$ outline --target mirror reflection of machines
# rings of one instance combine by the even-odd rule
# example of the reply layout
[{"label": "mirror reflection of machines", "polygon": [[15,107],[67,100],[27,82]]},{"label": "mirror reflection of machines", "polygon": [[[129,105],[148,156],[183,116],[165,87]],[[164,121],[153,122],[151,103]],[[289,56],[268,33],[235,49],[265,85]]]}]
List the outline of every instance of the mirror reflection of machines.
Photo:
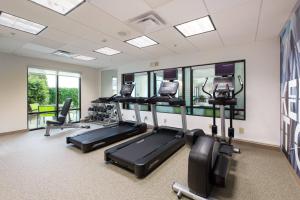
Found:
[{"label": "mirror reflection of machines", "polygon": [[[148,102],[151,106],[154,127],[153,131],[147,134],[121,144],[120,144],[105,151],[105,159],[107,163],[111,163],[134,172],[138,178],[143,178],[156,168],[184,145],[184,135],[187,130],[186,119],[186,111],[185,102],[183,99],[177,98],[175,96],[177,92],[179,84],[177,81],[177,69],[169,69],[164,71],[164,81],[161,83],[159,91],[159,96],[154,96],[148,99]],[[171,106],[181,107],[182,124],[183,128],[178,128],[163,126],[158,126],[157,114],[156,109],[156,103],[161,102],[167,103]]]},{"label": "mirror reflection of machines", "polygon": [[[107,127],[95,129],[78,135],[66,138],[67,144],[71,143],[80,149],[85,153],[108,145],[130,137],[146,132],[147,128],[147,124],[141,122],[141,121],[136,98],[130,96],[133,91],[134,87],[133,81],[134,82],[134,74],[127,74],[124,79],[125,84],[122,87],[120,91],[120,96],[115,95],[111,97],[107,98],[99,98],[99,101],[111,101],[115,102],[119,121],[117,125],[111,127]],[[134,103],[135,112],[137,121],[135,122],[127,121],[123,121],[120,107],[120,103]]]},{"label": "mirror reflection of machines", "polygon": [[[232,123],[234,116],[234,107],[237,103],[236,95],[240,93],[243,89],[243,84],[239,75],[238,79],[241,87],[236,93],[235,90],[234,65],[233,63],[224,63],[215,65],[215,77],[213,83],[213,93],[211,94],[204,89],[208,79],[208,77],[202,87],[203,92],[210,96],[209,103],[213,105],[213,117],[212,136],[205,135],[203,131],[198,129],[190,131],[186,135],[186,141],[191,147],[188,163],[188,187],[182,185],[176,182],[173,183],[172,187],[173,191],[177,193],[177,197],[181,198],[183,195],[196,200],[203,200],[208,198],[214,185],[218,186],[225,187],[226,183],[226,179],[229,172],[231,158],[233,153],[240,153],[240,150],[232,145],[232,139],[234,136],[234,128],[232,127]],[[225,135],[225,106],[229,106],[230,110],[230,125],[228,129],[228,139]],[[218,129],[216,125],[216,105],[220,107],[221,129],[221,137],[217,137]]]}]

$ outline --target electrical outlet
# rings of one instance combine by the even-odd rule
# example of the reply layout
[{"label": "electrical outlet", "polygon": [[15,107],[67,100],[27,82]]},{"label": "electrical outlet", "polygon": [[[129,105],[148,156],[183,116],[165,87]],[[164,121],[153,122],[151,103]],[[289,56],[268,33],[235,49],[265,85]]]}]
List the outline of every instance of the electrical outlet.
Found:
[{"label": "electrical outlet", "polygon": [[164,124],[168,123],[167,122],[167,119],[164,119]]},{"label": "electrical outlet", "polygon": [[239,128],[239,133],[242,134],[244,134],[244,128],[239,127],[241,128]]}]

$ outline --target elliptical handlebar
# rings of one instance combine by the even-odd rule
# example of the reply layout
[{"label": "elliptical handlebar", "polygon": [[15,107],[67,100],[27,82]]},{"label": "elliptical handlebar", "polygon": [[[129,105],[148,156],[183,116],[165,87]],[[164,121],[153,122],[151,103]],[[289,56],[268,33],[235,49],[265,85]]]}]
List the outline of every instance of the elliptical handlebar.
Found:
[{"label": "elliptical handlebar", "polygon": [[208,95],[212,98],[212,94],[208,93],[210,92],[205,91],[205,87],[207,83],[208,79],[208,77],[206,77],[206,79],[203,85],[202,86],[202,91]]},{"label": "elliptical handlebar", "polygon": [[241,92],[242,92],[242,91],[244,87],[244,85],[241,79],[241,77],[239,74],[238,79],[241,86],[240,90],[238,90],[235,94],[234,92],[234,96],[235,96]]}]

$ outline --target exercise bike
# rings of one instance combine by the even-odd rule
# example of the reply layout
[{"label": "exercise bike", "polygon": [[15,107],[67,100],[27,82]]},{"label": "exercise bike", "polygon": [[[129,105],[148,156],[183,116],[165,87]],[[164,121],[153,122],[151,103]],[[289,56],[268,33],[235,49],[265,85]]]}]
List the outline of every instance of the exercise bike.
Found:
[{"label": "exercise bike", "polygon": [[[235,93],[234,64],[224,64],[221,66],[216,65],[215,73],[215,77],[213,81],[213,93],[211,94],[205,90],[208,79],[208,77],[202,87],[202,91],[209,96],[209,104],[212,104],[213,108],[213,115],[212,136],[208,136],[200,129],[194,129],[187,133],[185,137],[186,141],[191,147],[188,163],[188,187],[181,185],[175,181],[172,186],[173,191],[177,193],[177,197],[180,199],[183,195],[196,200],[203,200],[208,198],[214,185],[218,186],[225,187],[226,183],[226,179],[229,172],[231,158],[233,153],[240,153],[240,149],[236,148],[232,145],[232,139],[234,136],[234,128],[232,127],[232,123],[234,115],[234,107],[237,103],[236,95],[243,91],[244,86],[240,76],[238,78],[241,88]],[[230,125],[228,129],[228,138],[226,138],[225,127],[225,106],[229,106],[230,114]],[[221,126],[221,137],[217,137],[218,128],[216,124],[216,106],[219,106],[220,110]]]}]

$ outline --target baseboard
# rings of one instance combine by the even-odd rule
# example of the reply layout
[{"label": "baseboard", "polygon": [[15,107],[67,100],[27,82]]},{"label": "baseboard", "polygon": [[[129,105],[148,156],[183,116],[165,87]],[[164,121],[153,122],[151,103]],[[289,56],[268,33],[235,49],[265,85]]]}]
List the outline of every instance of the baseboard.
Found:
[{"label": "baseboard", "polygon": [[244,144],[252,146],[261,148],[271,150],[281,151],[280,148],[280,146],[268,144],[264,143],[256,142],[248,140],[238,139],[234,139],[234,143],[239,144]]},{"label": "baseboard", "polygon": [[30,130],[26,129],[21,129],[23,130],[19,130],[8,132],[4,132],[0,133],[0,136],[5,135],[15,134],[28,132]]}]

